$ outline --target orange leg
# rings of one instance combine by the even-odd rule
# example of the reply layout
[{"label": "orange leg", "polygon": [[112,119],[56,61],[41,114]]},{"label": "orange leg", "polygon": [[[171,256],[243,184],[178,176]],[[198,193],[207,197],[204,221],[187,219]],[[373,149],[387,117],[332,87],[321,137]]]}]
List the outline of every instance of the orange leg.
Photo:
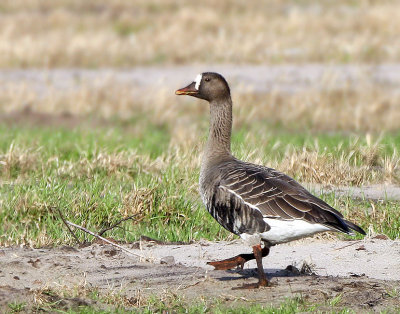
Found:
[{"label": "orange leg", "polygon": [[259,282],[256,284],[245,285],[240,288],[257,288],[261,286],[268,286],[268,281],[266,278],[263,268],[262,262],[262,258],[269,254],[269,246],[265,245],[262,249],[260,244],[253,247],[253,254],[241,254],[231,258],[219,261],[212,262],[208,262],[207,265],[212,265],[217,270],[226,270],[234,268],[239,266],[243,270],[244,263],[255,258],[257,263],[257,268],[259,276]]},{"label": "orange leg", "polygon": [[260,244],[259,245],[253,246],[253,251],[257,264],[257,268],[259,277],[259,281],[257,283],[249,284],[245,284],[241,286],[232,289],[235,289],[233,290],[242,289],[255,289],[261,287],[266,287],[270,284],[266,278],[263,267],[262,263],[263,251]]},{"label": "orange leg", "polygon": [[[254,253],[254,247],[253,248],[253,254],[241,254],[231,258],[219,261],[212,262],[208,262],[207,264],[213,266],[214,266],[215,270],[225,270],[232,269],[236,267],[241,267],[239,268],[243,269],[244,263],[253,259],[257,259],[257,258]],[[263,246],[265,247],[261,250],[261,245],[257,245],[259,246],[254,246],[260,248],[261,252],[261,258],[267,256],[269,253],[269,246]]]},{"label": "orange leg", "polygon": [[262,257],[263,257],[262,253],[263,251],[260,244],[256,246],[253,246],[253,252],[255,256],[257,264],[257,266],[259,277],[259,281],[258,285],[261,286],[268,286],[268,282],[265,275],[262,263]]},{"label": "orange leg", "polygon": [[207,264],[213,266],[215,270],[228,270],[237,267],[241,267],[239,268],[243,269],[244,263],[250,260],[255,258],[246,258],[246,256],[252,256],[252,254],[242,254],[231,258],[219,261],[212,262],[208,262]]}]

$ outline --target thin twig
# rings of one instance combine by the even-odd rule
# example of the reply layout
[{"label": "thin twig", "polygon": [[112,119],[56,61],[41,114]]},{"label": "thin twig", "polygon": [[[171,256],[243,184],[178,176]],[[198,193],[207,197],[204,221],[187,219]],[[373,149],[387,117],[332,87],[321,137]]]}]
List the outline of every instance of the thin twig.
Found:
[{"label": "thin twig", "polygon": [[72,230],[65,219],[64,218],[62,213],[58,207],[51,207],[51,209],[54,209],[55,208],[58,212],[63,222],[66,226],[69,231],[73,236],[78,244],[80,244],[80,240],[79,239]]},{"label": "thin twig", "polygon": [[123,222],[127,220],[132,219],[138,215],[136,214],[137,215],[133,215],[122,219],[113,225],[109,227],[103,229],[97,234],[100,236],[102,236],[105,232],[110,230],[114,228]]},{"label": "thin twig", "polygon": [[66,221],[66,223],[79,229],[111,245],[117,247],[123,251],[129,254],[145,259],[147,259],[146,257],[139,254],[133,252],[117,244],[112,242],[107,239],[102,237],[87,229],[83,227],[73,223],[69,221]]},{"label": "thin twig", "polygon": [[354,242],[339,248],[336,248],[332,251],[342,250],[341,249],[354,245],[359,243],[363,241],[361,240],[356,241]]}]

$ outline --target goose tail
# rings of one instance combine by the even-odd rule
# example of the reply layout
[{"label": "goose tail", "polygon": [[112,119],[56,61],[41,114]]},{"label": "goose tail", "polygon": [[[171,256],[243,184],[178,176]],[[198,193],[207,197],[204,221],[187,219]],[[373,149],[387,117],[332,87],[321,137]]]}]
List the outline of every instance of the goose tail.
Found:
[{"label": "goose tail", "polygon": [[348,227],[353,230],[363,235],[366,235],[366,233],[362,228],[351,222],[350,221],[344,220],[344,221],[347,226]]}]

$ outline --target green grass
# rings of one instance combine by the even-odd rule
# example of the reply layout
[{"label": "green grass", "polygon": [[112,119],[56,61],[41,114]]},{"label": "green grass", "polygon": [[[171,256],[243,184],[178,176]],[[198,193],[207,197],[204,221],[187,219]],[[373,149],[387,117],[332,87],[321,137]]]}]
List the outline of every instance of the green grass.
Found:
[{"label": "green grass", "polygon": [[[161,313],[210,313],[223,314],[227,313],[242,314],[248,313],[283,314],[311,312],[326,312],[328,311],[338,313],[355,313],[354,311],[340,305],[337,297],[320,304],[312,304],[300,296],[296,297],[288,298],[277,304],[269,304],[266,300],[262,302],[245,302],[239,298],[230,303],[218,298],[212,299],[197,298],[191,301],[177,295],[151,296],[141,300],[142,304],[130,304],[128,297],[112,296],[111,298],[97,294],[86,295],[90,299],[96,301],[96,305],[88,306],[73,306],[67,310],[61,309],[59,304],[65,297],[58,295],[52,291],[46,291],[45,295],[51,299],[41,305],[37,310],[54,311],[59,311],[63,313],[77,314],[102,313]],[[10,308],[16,308],[14,304]]]},{"label": "green grass", "polygon": [[[40,153],[47,157],[57,155],[60,159],[67,160],[77,160],[83,157],[91,158],[100,151],[113,152],[124,151],[128,149],[135,149],[154,158],[158,156],[167,149],[170,138],[167,126],[142,123],[139,131],[135,130],[133,135],[124,130],[124,124],[116,122],[116,126],[97,128],[92,129],[86,128],[75,129],[42,127],[29,127],[0,125],[0,152],[6,152],[12,144],[19,147],[41,149]],[[133,119],[125,122],[134,126],[137,121]]]},{"label": "green grass", "polygon": [[10,310],[10,313],[17,313],[24,312],[24,311],[26,307],[26,303],[24,302],[11,302],[13,303],[9,303],[8,306]]},{"label": "green grass", "polygon": [[84,131],[60,129],[23,128],[3,129],[0,138],[1,154],[8,154],[11,159],[0,171],[0,191],[2,206],[0,217],[2,221],[0,243],[34,243],[45,237],[44,242],[57,243],[69,242],[71,239],[56,212],[52,208],[59,208],[66,218],[94,230],[98,230],[116,222],[124,216],[137,213],[141,223],[130,222],[124,223],[124,228],[111,231],[106,235],[129,241],[135,240],[141,235],[167,240],[185,240],[205,238],[220,238],[226,236],[202,208],[194,189],[186,189],[197,181],[197,172],[182,172],[174,161],[160,161],[166,167],[150,166],[158,158],[167,159],[159,156],[168,147],[168,132],[162,132],[156,127],[147,131],[147,141],[128,135],[120,128],[109,130]]},{"label": "green grass", "polygon": [[[370,227],[374,233],[380,234],[384,234],[393,239],[397,239],[400,238],[400,205],[399,201],[393,200],[379,201],[364,199],[354,199],[349,196],[338,196],[333,193],[323,194],[322,198],[328,203],[339,210],[349,221],[356,221],[360,223],[366,232]],[[355,238],[357,239],[362,239],[363,235],[357,234]],[[348,239],[355,237],[344,236]]]},{"label": "green grass", "polygon": [[[146,123],[134,132],[129,126],[116,122],[110,125],[93,128],[82,127],[75,129],[20,126],[16,127],[0,126],[0,226],[0,245],[26,244],[35,246],[73,243],[73,239],[63,224],[56,209],[60,210],[65,218],[97,232],[130,215],[138,215],[134,218],[107,232],[105,236],[124,241],[133,241],[144,235],[166,241],[189,241],[203,238],[213,240],[233,237],[218,225],[205,210],[198,194],[198,147],[171,145],[171,134],[168,127]],[[276,130],[267,135],[260,134],[254,129],[243,129],[234,133],[233,149],[238,158],[244,158],[254,151],[267,157],[266,164],[279,165],[290,149],[294,152],[308,150],[330,158],[331,163],[345,155],[352,156],[348,161],[356,168],[364,165],[369,161],[360,157],[368,144],[363,137],[338,134],[293,134]],[[392,238],[400,237],[400,210],[398,202],[385,201],[374,204],[374,216],[370,216],[371,206],[369,201],[355,201],[349,198],[324,195],[324,199],[367,229],[371,225],[377,232],[386,234]],[[379,140],[379,150],[374,150],[375,159],[395,156],[394,146],[400,147],[400,135],[386,134]],[[291,174],[297,178],[307,179],[307,175],[295,171]],[[77,231],[80,240],[90,240],[86,234]],[[250,138],[244,134],[254,134]],[[368,170],[366,175],[374,172]]]},{"label": "green grass", "polygon": [[[127,296],[113,292],[101,293],[97,288],[86,288],[80,287],[74,290],[61,290],[57,291],[45,290],[37,295],[42,302],[32,307],[37,311],[56,312],[75,314],[106,313],[191,313],[241,314],[250,313],[280,314],[303,313],[357,313],[363,310],[352,302],[351,298],[344,298],[342,294],[318,301],[313,301],[301,295],[294,295],[279,301],[264,299],[245,299],[241,297],[221,298],[223,297],[209,298],[198,296],[192,299],[165,291],[162,295],[141,296],[140,294],[135,296]],[[14,314],[27,308],[23,303],[13,303],[8,305]],[[395,303],[387,308],[381,309],[380,313],[397,313],[399,309]],[[66,310],[64,300],[73,301]],[[83,300],[92,305],[80,306]],[[397,297],[389,294],[383,298]]]},{"label": "green grass", "polygon": [[[252,298],[248,293],[245,298],[237,296],[208,298],[201,295],[194,297],[187,297],[166,291],[158,295],[145,295],[141,293],[125,295],[118,291],[100,290],[96,287],[84,286],[77,286],[70,288],[60,287],[55,290],[49,289],[35,291],[37,303],[28,306],[24,303],[10,303],[9,307],[13,313],[31,309],[35,311],[56,312],[76,314],[91,313],[214,313],[222,314],[227,313],[273,313],[282,314],[311,312],[316,313],[358,313],[361,308],[354,304],[351,298],[346,298],[341,294],[333,295],[329,298],[318,300],[312,300],[307,296],[296,294],[281,300],[275,300]],[[397,290],[391,289],[383,298],[394,298],[398,295]],[[398,308],[386,308],[382,313],[396,313]],[[79,305],[85,303],[91,305]],[[64,304],[69,304],[67,308]]]},{"label": "green grass", "polygon": [[302,298],[294,298],[288,299],[278,305],[269,305],[253,303],[247,304],[231,302],[229,306],[220,300],[216,300],[213,302],[201,301],[193,302],[189,305],[182,300],[178,298],[173,299],[168,302],[161,301],[155,297],[152,301],[151,299],[145,309],[141,309],[140,312],[145,313],[160,313],[168,311],[174,313],[214,313],[218,314],[229,313],[241,314],[250,313],[271,313],[284,314],[304,312],[312,306],[306,304]]}]

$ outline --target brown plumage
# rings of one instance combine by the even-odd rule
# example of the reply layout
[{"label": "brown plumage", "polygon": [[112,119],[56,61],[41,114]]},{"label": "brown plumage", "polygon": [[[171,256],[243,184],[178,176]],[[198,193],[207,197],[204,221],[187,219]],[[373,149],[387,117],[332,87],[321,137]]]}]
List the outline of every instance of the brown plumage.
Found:
[{"label": "brown plumage", "polygon": [[[200,175],[200,191],[202,199],[210,214],[225,228],[231,232],[238,235],[253,246],[253,254],[243,254],[226,260],[209,263],[217,269],[227,269],[243,265],[246,261],[256,258],[259,275],[259,283],[250,287],[263,286],[268,284],[263,271],[261,259],[268,254],[270,246],[290,241],[325,231],[336,231],[352,234],[352,230],[365,234],[360,227],[344,219],[339,212],[320,199],[310,193],[292,178],[274,169],[241,161],[232,156],[230,149],[232,122],[232,105],[229,86],[223,77],[217,73],[208,72],[198,75],[195,81],[186,87],[176,91],[177,95],[188,95],[207,100],[210,104],[210,128],[208,140],[203,154]],[[264,242],[264,249],[261,248],[261,242]]]}]

